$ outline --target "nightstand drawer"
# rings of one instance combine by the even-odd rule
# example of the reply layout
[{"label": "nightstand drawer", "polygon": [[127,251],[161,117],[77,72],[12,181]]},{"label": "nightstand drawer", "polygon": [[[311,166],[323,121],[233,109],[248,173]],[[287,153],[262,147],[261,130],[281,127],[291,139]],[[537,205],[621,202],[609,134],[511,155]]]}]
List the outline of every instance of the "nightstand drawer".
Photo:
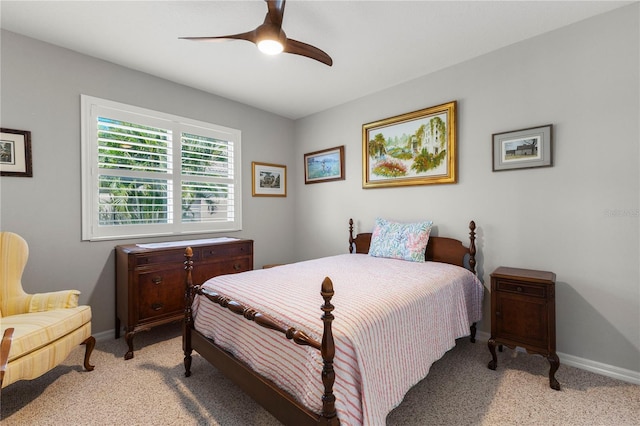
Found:
[{"label": "nightstand drawer", "polygon": [[515,282],[503,280],[497,280],[496,285],[496,291],[502,291],[544,298],[546,297],[546,289],[544,286],[540,286],[524,284],[521,282]]}]

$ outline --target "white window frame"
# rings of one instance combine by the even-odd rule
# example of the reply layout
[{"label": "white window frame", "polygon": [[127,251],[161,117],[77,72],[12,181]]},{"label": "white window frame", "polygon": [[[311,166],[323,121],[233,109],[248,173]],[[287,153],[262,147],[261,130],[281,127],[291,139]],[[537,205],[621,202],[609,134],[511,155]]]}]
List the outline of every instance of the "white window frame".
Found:
[{"label": "white window frame", "polygon": [[[82,239],[92,241],[128,238],[237,231],[242,230],[241,139],[241,131],[213,124],[85,95],[81,95],[81,152],[82,186]],[[99,226],[98,201],[99,194],[98,183],[98,127],[97,120],[99,116],[168,129],[173,132],[173,173],[170,173],[174,200],[172,223],[159,224]],[[233,219],[219,222],[181,222],[181,180],[194,180],[193,176],[181,176],[181,137],[182,132],[193,133],[195,129],[198,135],[231,142],[233,146]]]}]

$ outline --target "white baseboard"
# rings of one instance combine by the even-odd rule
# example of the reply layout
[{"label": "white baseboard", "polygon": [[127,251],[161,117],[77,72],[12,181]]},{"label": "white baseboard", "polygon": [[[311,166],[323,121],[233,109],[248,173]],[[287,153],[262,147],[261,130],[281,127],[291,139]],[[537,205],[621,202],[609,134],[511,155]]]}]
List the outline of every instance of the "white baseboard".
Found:
[{"label": "white baseboard", "polygon": [[[634,384],[640,385],[640,372],[635,371],[622,368],[563,353],[557,352],[561,365],[563,364],[620,380]],[[476,335],[477,340],[486,342],[490,339],[490,334],[479,330]],[[519,350],[524,350],[520,348],[516,348]]]},{"label": "white baseboard", "polygon": [[[98,333],[93,334],[97,341],[104,341],[110,339],[115,339],[115,329],[110,329],[112,330],[109,330]],[[122,334],[121,332],[121,337],[123,337]]]},{"label": "white baseboard", "polygon": [[640,372],[626,369],[582,358],[567,354],[557,353],[561,363],[606,376],[632,383],[640,386]]}]

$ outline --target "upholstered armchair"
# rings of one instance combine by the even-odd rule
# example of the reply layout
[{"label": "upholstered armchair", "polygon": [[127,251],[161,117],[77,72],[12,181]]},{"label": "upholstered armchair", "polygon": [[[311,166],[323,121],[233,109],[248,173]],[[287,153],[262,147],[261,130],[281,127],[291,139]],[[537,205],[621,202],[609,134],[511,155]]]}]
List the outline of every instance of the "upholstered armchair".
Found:
[{"label": "upholstered armchair", "polygon": [[90,356],[95,344],[95,339],[91,334],[91,308],[87,306],[78,306],[79,291],[73,290],[34,294],[27,294],[23,289],[21,281],[23,272],[27,262],[29,250],[26,241],[17,234],[9,232],[0,232],[0,315],[1,335],[7,337],[3,342],[0,357],[0,364],[5,364],[1,382],[3,388],[16,381],[35,379],[62,363],[76,346],[82,344],[86,345],[84,364],[85,369],[90,371],[94,368],[89,362]]}]

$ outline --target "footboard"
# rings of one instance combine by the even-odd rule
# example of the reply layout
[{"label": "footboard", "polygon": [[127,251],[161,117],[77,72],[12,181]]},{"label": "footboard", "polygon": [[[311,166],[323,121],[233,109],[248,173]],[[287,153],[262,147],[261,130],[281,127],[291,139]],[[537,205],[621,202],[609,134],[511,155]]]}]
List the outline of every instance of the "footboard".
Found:
[{"label": "footboard", "polygon": [[[192,258],[193,252],[189,246],[185,251],[186,286],[185,293],[185,317],[183,337],[185,376],[190,377],[191,353],[194,349],[211,363],[217,367],[266,409],[285,424],[306,424],[335,425],[339,424],[335,407],[335,397],[333,390],[335,379],[333,364],[335,353],[335,346],[332,331],[333,312],[334,306],[330,303],[334,293],[332,281],[327,276],[322,283],[320,292],[324,302],[322,306],[323,335],[321,342],[313,339],[304,332],[293,327],[283,327],[273,318],[222,295],[193,284],[192,274],[193,264]],[[194,328],[192,304],[196,295],[200,295],[238,315],[265,328],[282,333],[288,339],[299,345],[310,346],[319,350],[323,359],[322,380],[324,391],[322,398],[322,414],[318,415],[310,411],[295,400],[274,383],[253,371],[246,365],[205,337]]]}]

